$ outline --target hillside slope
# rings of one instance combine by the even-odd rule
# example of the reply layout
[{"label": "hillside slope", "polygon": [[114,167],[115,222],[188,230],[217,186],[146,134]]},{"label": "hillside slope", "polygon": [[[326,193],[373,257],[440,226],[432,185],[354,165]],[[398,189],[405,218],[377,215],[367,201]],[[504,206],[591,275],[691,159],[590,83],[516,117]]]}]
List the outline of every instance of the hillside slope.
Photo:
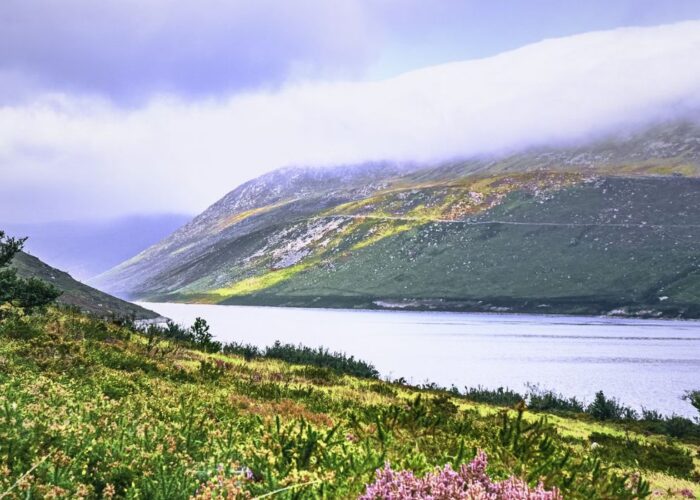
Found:
[{"label": "hillside slope", "polygon": [[64,293],[57,299],[59,303],[78,307],[83,311],[102,317],[114,316],[119,317],[132,317],[136,319],[154,319],[160,316],[157,313],[107,294],[84,284],[74,279],[67,273],[54,268],[46,264],[37,258],[24,252],[19,252],[12,261],[11,266],[17,269],[18,275],[25,278],[34,277],[52,284]]},{"label": "hillside slope", "polygon": [[689,123],[676,123],[580,146],[533,150],[498,158],[455,161],[432,165],[402,165],[372,164],[354,168],[316,169],[283,169],[242,185],[166,240],[97,278],[94,285],[122,296],[152,300],[338,307],[386,307],[599,314],[604,313],[700,317],[700,179],[700,127]]},{"label": "hillside slope", "polygon": [[[564,498],[643,498],[650,493],[665,498],[685,498],[698,494],[697,427],[688,421],[682,430],[677,419],[613,422],[549,406],[547,413],[508,409],[514,402],[498,398],[503,392],[491,393],[499,407],[477,402],[479,391],[468,395],[353,376],[339,369],[297,360],[296,365],[269,358],[252,359],[233,353],[210,354],[95,319],[50,310],[44,315],[7,316],[0,320],[0,395],[3,411],[0,426],[0,496],[8,498],[143,498],[168,500],[218,498],[357,498],[375,478],[375,471],[389,461],[394,471],[409,470],[419,477],[450,462],[456,469],[482,449],[489,457],[488,473],[500,481],[514,474],[534,486],[539,482],[560,489]],[[662,434],[673,423],[673,437]]]}]

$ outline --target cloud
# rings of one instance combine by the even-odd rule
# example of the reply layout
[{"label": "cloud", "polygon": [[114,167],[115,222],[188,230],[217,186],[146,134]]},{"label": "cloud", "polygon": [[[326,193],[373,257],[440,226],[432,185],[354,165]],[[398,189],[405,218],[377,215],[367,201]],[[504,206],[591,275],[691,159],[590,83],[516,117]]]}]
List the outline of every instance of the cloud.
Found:
[{"label": "cloud", "polygon": [[656,0],[590,0],[576,3],[557,0],[442,0],[435,2],[417,0],[1,0],[0,5],[0,105],[31,100],[40,92],[60,92],[75,95],[96,95],[122,106],[139,107],[158,94],[176,95],[186,100],[225,95],[241,90],[276,89],[289,82],[304,79],[334,79],[383,78],[413,69],[440,63],[487,56],[550,37],[632,25],[657,25],[700,17],[700,4],[695,0],[660,2]]},{"label": "cloud", "polygon": [[[423,161],[482,154],[559,141],[568,141],[666,118],[700,104],[700,21],[649,28],[627,28],[548,40],[489,58],[430,67],[383,81],[355,83],[299,83],[276,90],[251,92],[190,102],[170,97],[153,98],[143,108],[131,109],[115,106],[108,101],[53,94],[29,104],[0,107],[0,213],[21,220],[34,213],[44,219],[49,211],[54,218],[97,216],[156,211],[197,212],[245,180],[285,164],[326,165],[372,160]],[[13,204],[2,201],[15,192]]]},{"label": "cloud", "polygon": [[153,94],[167,92],[187,96],[214,95],[222,92],[265,85],[273,87],[288,79],[340,72],[337,61],[343,61],[343,73],[351,73],[364,65],[372,52],[376,34],[362,4],[349,0],[300,0],[289,3],[270,0],[100,0],[3,0],[0,4],[0,90],[12,90],[2,95],[5,102],[27,96],[37,89],[106,96],[122,104],[139,104]]}]

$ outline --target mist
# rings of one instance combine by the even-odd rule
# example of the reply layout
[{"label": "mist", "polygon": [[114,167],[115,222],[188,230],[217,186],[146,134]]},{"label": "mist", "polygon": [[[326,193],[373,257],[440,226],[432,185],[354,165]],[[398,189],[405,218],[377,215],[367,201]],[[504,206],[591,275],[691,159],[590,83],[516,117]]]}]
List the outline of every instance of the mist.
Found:
[{"label": "mist", "polygon": [[346,82],[309,82],[286,85],[276,91],[255,91],[188,101],[176,96],[158,95],[139,108],[118,107],[105,99],[47,92],[30,102],[0,107],[0,211],[5,219],[20,221],[107,216],[160,212],[198,212],[239,184],[272,169],[289,165],[322,166],[376,160],[427,162],[450,158],[500,154],[539,145],[579,142],[598,135],[627,130],[692,113],[700,104],[700,20],[648,28],[626,28],[547,40],[492,57],[425,68],[382,81]]}]

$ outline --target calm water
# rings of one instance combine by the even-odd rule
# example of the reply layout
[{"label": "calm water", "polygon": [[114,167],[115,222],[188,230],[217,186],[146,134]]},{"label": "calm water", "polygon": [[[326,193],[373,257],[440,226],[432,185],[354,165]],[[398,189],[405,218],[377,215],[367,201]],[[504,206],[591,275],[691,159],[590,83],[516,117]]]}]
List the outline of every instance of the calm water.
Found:
[{"label": "calm water", "polygon": [[698,412],[680,398],[686,389],[700,389],[700,322],[609,319],[605,318],[427,312],[329,310],[152,303],[142,303],[147,307],[180,323],[191,324],[197,316],[205,317],[218,340],[248,342],[261,346],[269,345],[276,340],[341,350],[373,363],[383,375],[393,378],[404,377],[412,383],[432,381],[442,385],[499,387],[503,385],[520,391],[529,382],[590,401],[597,390],[601,389],[629,405],[694,417]]}]

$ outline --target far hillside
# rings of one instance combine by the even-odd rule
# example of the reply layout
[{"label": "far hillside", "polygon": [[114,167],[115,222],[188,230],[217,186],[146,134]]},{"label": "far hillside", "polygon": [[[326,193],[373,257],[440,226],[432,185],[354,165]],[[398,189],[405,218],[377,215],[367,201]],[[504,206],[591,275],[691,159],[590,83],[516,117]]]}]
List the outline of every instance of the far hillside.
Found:
[{"label": "far hillside", "polygon": [[154,319],[160,317],[157,313],[107,294],[84,284],[74,279],[67,273],[54,268],[46,264],[37,258],[24,252],[18,252],[13,259],[10,265],[16,269],[19,276],[25,278],[36,278],[51,284],[62,292],[58,299],[59,304],[77,307],[82,311],[101,317],[115,317],[139,319]]},{"label": "far hillside", "polygon": [[425,165],[380,163],[322,168],[289,168],[272,172],[238,187],[171,236],[91,281],[94,285],[119,296],[141,300],[316,307],[386,308],[700,318],[700,127],[697,120],[662,124],[644,130],[625,132],[582,144],[533,149],[500,156],[465,159]]}]

